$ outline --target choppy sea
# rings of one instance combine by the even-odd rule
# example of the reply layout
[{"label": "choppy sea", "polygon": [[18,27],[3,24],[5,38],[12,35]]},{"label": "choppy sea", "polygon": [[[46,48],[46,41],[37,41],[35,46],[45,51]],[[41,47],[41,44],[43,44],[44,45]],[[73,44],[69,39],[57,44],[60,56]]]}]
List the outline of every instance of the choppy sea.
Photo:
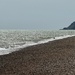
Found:
[{"label": "choppy sea", "polygon": [[19,50],[19,48],[28,47],[26,46],[35,45],[41,43],[43,43],[47,41],[47,43],[50,39],[54,40],[52,39],[56,39],[56,37],[63,37],[69,35],[69,36],[74,35],[75,35],[75,31],[73,30],[54,30],[56,31],[52,30],[54,31],[48,30],[39,30],[41,31],[33,30],[0,30],[0,55],[8,54],[14,51]]}]

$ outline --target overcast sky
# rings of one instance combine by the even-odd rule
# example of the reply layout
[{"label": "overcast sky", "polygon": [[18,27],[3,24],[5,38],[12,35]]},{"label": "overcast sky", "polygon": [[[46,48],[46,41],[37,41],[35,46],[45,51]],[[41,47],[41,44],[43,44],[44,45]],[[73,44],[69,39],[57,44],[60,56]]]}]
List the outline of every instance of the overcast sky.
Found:
[{"label": "overcast sky", "polygon": [[69,25],[74,21],[75,21],[75,0],[0,0],[0,29],[46,29],[51,30],[49,29],[53,30],[56,29],[60,29]]}]

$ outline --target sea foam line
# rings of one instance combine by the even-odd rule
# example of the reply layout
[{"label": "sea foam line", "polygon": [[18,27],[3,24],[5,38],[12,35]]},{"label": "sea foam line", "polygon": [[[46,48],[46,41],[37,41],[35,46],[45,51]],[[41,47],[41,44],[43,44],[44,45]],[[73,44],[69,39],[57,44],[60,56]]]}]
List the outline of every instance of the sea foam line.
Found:
[{"label": "sea foam line", "polygon": [[4,48],[0,48],[0,55],[5,55],[11,53],[15,51],[17,51],[22,48],[25,48],[31,46],[40,44],[47,43],[51,41],[53,41],[66,38],[75,36],[75,35],[63,35],[65,36],[61,36],[49,39],[45,39],[42,41],[40,41],[36,43],[30,43],[29,45],[29,43],[22,46],[21,46],[14,48],[10,48],[6,49]]}]

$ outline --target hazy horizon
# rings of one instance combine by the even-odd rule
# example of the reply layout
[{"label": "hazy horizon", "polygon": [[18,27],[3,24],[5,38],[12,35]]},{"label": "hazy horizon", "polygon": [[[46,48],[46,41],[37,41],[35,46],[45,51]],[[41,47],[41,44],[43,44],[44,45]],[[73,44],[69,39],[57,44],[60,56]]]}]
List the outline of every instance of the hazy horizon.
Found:
[{"label": "hazy horizon", "polygon": [[67,1],[63,0],[62,1],[58,0],[54,1],[56,0],[0,0],[0,29],[19,29],[34,30],[58,30],[68,26],[74,21],[75,21],[75,12],[74,8],[75,4],[74,5],[75,1],[73,0],[68,0],[70,1],[66,0]]}]

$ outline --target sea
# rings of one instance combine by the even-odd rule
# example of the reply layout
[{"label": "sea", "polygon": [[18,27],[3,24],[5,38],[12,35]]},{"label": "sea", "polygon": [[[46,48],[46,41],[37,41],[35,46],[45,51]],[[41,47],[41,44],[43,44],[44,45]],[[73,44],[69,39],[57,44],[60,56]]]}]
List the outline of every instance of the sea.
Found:
[{"label": "sea", "polygon": [[60,39],[69,37],[74,36],[75,36],[75,31],[73,30],[0,30],[0,55],[5,55],[15,51],[20,50],[20,48],[22,48],[30,46],[39,44],[44,43],[51,41]]}]

